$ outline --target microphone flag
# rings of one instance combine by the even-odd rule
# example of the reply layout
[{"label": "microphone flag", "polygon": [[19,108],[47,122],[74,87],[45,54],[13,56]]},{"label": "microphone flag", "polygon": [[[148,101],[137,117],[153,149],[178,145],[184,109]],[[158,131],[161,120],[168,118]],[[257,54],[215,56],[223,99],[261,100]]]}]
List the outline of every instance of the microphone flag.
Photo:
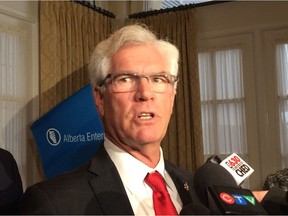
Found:
[{"label": "microphone flag", "polygon": [[233,177],[238,185],[241,185],[254,171],[255,170],[239,156],[235,153],[233,153],[228,157],[221,161],[220,165],[224,167]]},{"label": "microphone flag", "polygon": [[99,146],[103,143],[104,137],[104,132],[102,124],[94,103],[91,84],[88,84],[66,99],[54,108],[33,123],[30,128],[36,143],[36,146],[39,153],[42,166],[46,179],[49,179],[64,172],[69,171],[78,167],[91,159],[96,152]]}]

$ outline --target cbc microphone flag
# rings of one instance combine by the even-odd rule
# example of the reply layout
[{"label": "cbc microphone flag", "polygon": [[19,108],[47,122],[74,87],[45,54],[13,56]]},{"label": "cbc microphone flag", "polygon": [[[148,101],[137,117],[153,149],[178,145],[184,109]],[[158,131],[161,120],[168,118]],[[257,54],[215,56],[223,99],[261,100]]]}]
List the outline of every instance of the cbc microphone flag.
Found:
[{"label": "cbc microphone flag", "polygon": [[96,151],[104,139],[104,132],[101,121],[95,106],[92,94],[92,88],[90,84],[88,84],[58,105],[46,114],[34,122],[31,127],[32,133],[36,142],[37,147],[46,179],[49,179],[55,176],[78,167],[86,162],[93,157]]}]

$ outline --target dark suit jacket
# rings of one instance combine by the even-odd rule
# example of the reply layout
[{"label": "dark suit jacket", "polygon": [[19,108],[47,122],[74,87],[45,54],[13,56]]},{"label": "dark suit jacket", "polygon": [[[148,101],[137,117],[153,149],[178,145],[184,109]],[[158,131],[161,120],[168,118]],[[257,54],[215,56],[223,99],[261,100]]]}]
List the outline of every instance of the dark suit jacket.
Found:
[{"label": "dark suit jacket", "polygon": [[22,181],[19,173],[17,164],[14,158],[11,153],[3,149],[0,149],[0,214],[15,214],[17,205],[20,198],[23,194]]},{"label": "dark suit jacket", "polygon": [[[89,214],[130,215],[134,214],[123,184],[116,168],[111,159],[102,145],[97,151],[96,156],[86,165],[74,171],[56,177],[51,180],[37,184],[27,189],[20,204],[19,214]],[[184,205],[192,202],[192,199],[197,198],[192,189],[192,175],[184,171],[168,162],[165,162],[165,167],[171,176],[177,188],[182,201]],[[188,182],[190,188],[188,191],[186,182]]]}]

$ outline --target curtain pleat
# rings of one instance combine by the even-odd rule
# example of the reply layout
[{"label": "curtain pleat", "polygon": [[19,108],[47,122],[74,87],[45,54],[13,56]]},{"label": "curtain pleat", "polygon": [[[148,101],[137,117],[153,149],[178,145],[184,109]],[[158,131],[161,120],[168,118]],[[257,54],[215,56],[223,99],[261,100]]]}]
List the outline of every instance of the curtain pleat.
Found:
[{"label": "curtain pleat", "polygon": [[174,110],[167,133],[162,143],[162,147],[165,158],[177,165],[187,170],[194,171],[203,163],[203,151],[202,138],[201,115],[200,93],[198,69],[196,43],[196,32],[195,9],[191,8],[186,10],[182,10],[164,13],[157,15],[153,15],[142,18],[129,20],[133,23],[143,23],[147,25],[163,39],[166,39],[177,46],[180,52],[179,76],[180,80],[178,83],[177,92],[175,100]]},{"label": "curtain pleat", "polygon": [[91,54],[98,43],[107,37],[111,32],[111,18],[81,5],[67,1],[41,1],[40,4],[40,115],[43,115],[86,84],[90,82],[87,68]]}]

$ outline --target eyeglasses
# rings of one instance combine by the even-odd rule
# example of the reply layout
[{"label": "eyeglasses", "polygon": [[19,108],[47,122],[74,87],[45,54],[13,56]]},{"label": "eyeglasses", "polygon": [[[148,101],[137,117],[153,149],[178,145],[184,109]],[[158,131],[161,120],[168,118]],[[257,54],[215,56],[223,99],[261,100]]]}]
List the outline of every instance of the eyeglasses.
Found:
[{"label": "eyeglasses", "polygon": [[167,88],[172,85],[178,80],[178,76],[176,76],[166,73],[149,74],[143,75],[125,72],[126,73],[111,73],[107,75],[99,86],[101,87],[105,84],[107,84],[109,79],[112,84],[113,91],[117,93],[135,91],[138,87],[141,78],[146,78],[149,84],[150,84],[151,90],[158,93],[162,93],[166,92]]}]

